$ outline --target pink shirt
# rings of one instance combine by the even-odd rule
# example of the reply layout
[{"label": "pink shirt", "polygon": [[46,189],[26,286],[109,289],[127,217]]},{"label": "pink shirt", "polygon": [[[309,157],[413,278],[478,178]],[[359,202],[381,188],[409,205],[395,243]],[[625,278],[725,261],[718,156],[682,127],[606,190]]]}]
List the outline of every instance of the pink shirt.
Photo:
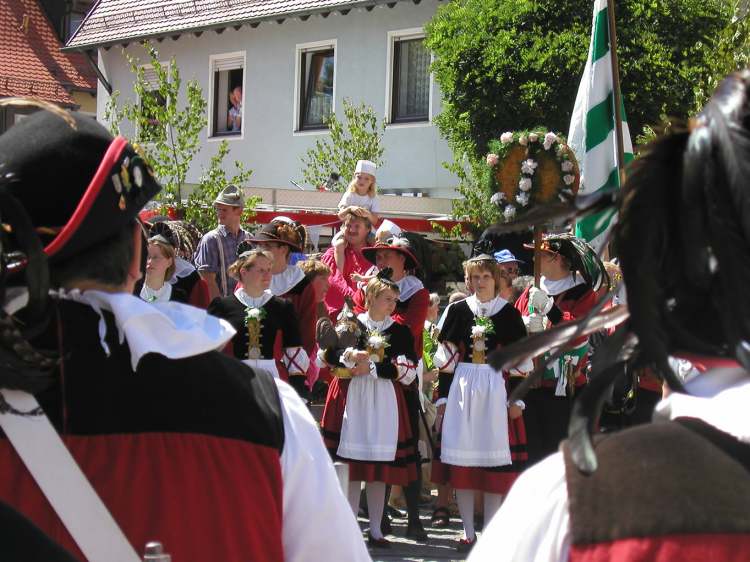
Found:
[{"label": "pink shirt", "polygon": [[357,274],[364,275],[372,265],[362,254],[360,251],[356,251],[348,246],[345,249],[345,262],[343,272],[338,271],[335,261],[333,247],[329,248],[324,254],[321,259],[331,270],[331,275],[329,279],[330,286],[325,299],[325,304],[330,315],[336,314],[343,308],[345,296],[353,297],[357,288],[357,283],[351,279],[351,274]]}]

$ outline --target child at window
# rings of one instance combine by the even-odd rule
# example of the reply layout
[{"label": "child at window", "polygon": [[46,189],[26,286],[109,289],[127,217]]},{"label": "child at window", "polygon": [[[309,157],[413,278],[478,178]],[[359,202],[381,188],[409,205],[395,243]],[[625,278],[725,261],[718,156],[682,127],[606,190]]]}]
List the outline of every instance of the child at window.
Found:
[{"label": "child at window", "polygon": [[229,95],[230,107],[228,111],[227,122],[227,130],[233,132],[241,132],[242,124],[242,86],[236,86],[231,91]]},{"label": "child at window", "polygon": [[[353,178],[338,205],[338,216],[342,221],[350,212],[368,219],[374,228],[379,220],[377,213],[380,212],[378,199],[376,195],[376,180],[375,173],[377,168],[375,163],[367,160],[358,160]],[[338,269],[343,270],[345,242],[341,231],[332,239],[332,244],[336,250],[334,255]]]}]

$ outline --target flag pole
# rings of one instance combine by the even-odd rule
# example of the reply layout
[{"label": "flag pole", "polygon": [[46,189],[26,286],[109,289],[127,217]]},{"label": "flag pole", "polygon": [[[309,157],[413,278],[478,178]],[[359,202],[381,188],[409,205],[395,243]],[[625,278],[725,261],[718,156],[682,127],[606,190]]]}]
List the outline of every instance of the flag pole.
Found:
[{"label": "flag pole", "polygon": [[624,143],[623,136],[622,113],[622,103],[620,87],[619,68],[617,52],[617,41],[615,15],[614,4],[615,0],[607,0],[608,14],[608,25],[610,48],[612,73],[614,106],[617,159],[617,165],[620,183],[621,188],[625,181]]}]

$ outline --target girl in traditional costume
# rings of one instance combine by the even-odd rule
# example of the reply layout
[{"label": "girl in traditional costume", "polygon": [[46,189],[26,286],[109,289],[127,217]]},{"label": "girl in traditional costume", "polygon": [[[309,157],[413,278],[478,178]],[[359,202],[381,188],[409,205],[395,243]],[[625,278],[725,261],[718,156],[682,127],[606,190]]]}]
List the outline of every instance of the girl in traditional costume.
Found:
[{"label": "girl in traditional costume", "polygon": [[480,255],[464,263],[466,282],[473,294],[468,298],[450,305],[446,313],[439,337],[441,344],[435,356],[435,365],[440,371],[438,389],[438,427],[442,429],[441,445],[433,463],[432,478],[435,483],[448,484],[456,489],[457,501],[466,536],[456,545],[459,551],[469,550],[476,541],[473,521],[474,513],[474,491],[484,491],[486,520],[492,517],[517,476],[526,466],[526,439],[522,416],[523,403],[507,404],[507,397],[522,371],[498,373],[486,363],[487,355],[496,348],[507,345],[526,336],[526,330],[520,314],[513,306],[498,295],[501,280],[498,265],[492,256]]},{"label": "girl in traditional costume", "polygon": [[350,468],[348,497],[354,513],[358,512],[361,482],[365,481],[370,522],[369,543],[376,547],[387,548],[391,545],[383,536],[380,526],[384,505],[386,484],[405,485],[416,479],[415,450],[411,425],[403,390],[416,379],[416,356],[410,329],[391,318],[399,296],[398,286],[387,278],[388,271],[368,282],[366,290],[366,311],[350,319],[356,338],[356,347],[333,346],[325,350],[324,358],[333,367],[334,378],[330,385],[322,422],[324,439],[332,457],[348,463]]},{"label": "girl in traditional costume", "polygon": [[255,249],[243,252],[229,268],[229,274],[240,282],[233,295],[213,300],[208,309],[209,314],[228,320],[237,331],[228,348],[231,354],[252,366],[265,369],[279,377],[277,361],[283,365],[290,376],[305,375],[309,365],[309,357],[302,347],[297,317],[291,303],[273,295],[269,290],[273,257],[269,252]]}]

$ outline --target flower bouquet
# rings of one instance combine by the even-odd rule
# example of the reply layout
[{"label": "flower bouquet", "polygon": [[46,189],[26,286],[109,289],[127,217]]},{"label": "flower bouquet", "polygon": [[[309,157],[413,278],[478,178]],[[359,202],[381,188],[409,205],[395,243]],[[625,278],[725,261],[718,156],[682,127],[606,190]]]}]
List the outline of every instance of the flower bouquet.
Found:
[{"label": "flower bouquet", "polygon": [[477,316],[471,332],[472,346],[472,363],[477,364],[481,364],[486,363],[486,359],[487,345],[486,340],[488,335],[493,334],[495,330],[493,322],[488,317]]},{"label": "flower bouquet", "polygon": [[367,340],[367,352],[369,355],[371,361],[375,363],[383,362],[385,350],[390,345],[388,342],[388,337],[375,330],[373,330],[368,333]]},{"label": "flower bouquet", "polygon": [[263,308],[249,307],[246,310],[245,322],[248,332],[248,359],[256,360],[261,358],[260,339],[262,325],[262,321],[265,317],[266,313]]}]

